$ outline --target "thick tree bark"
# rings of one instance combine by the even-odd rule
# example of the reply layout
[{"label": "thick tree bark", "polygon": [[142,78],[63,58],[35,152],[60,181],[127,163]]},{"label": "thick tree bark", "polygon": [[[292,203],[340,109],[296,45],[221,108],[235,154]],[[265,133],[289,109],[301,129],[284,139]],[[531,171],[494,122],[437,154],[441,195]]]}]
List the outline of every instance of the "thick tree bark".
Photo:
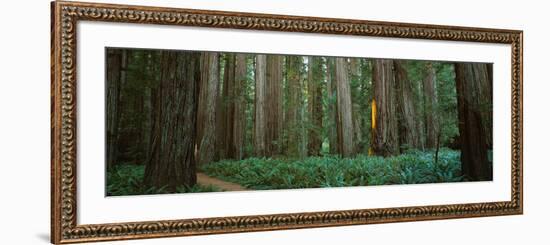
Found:
[{"label": "thick tree bark", "polygon": [[436,91],[436,76],[434,67],[431,63],[427,63],[425,69],[426,74],[423,80],[424,102],[424,116],[426,137],[425,144],[426,148],[435,148],[439,132],[438,108],[438,103]]},{"label": "thick tree bark", "polygon": [[308,73],[308,107],[310,124],[308,129],[308,155],[314,156],[318,156],[320,153],[322,142],[321,136],[323,119],[322,102],[322,85],[324,78],[322,68],[322,61],[320,57],[309,57],[308,66],[309,66]]},{"label": "thick tree bark", "polygon": [[283,122],[283,68],[283,55],[267,55],[266,80],[266,109],[265,113],[266,119],[266,156],[272,156],[277,155],[281,153]]},{"label": "thick tree bark", "polygon": [[234,104],[233,129],[233,141],[231,150],[232,154],[231,153],[232,158],[239,160],[244,158],[244,152],[246,120],[245,107],[246,109],[245,98],[246,75],[247,73],[246,58],[246,54],[235,54],[235,77],[234,81],[235,85],[234,92]]},{"label": "thick tree bark", "polygon": [[199,130],[198,153],[198,161],[199,165],[207,164],[215,160],[216,154],[216,120],[218,100],[219,78],[219,54],[214,52],[203,52],[201,59],[201,81],[199,102],[199,110],[200,120],[198,125],[201,130]]},{"label": "thick tree bark", "polygon": [[328,119],[327,123],[329,144],[329,154],[338,154],[338,145],[336,123],[337,125],[336,100],[336,77],[334,71],[335,71],[334,66],[334,58],[330,57],[326,58],[327,76],[327,89]]},{"label": "thick tree bark", "polygon": [[160,86],[157,91],[155,120],[154,121],[151,158],[146,165],[144,181],[146,185],[156,187],[166,187],[173,192],[179,185],[192,186],[196,184],[196,167],[194,153],[194,148],[196,137],[197,87],[200,79],[199,61],[201,56],[197,53],[168,51],[161,51],[161,71]]},{"label": "thick tree bark", "polygon": [[373,135],[372,149],[376,155],[387,156],[395,155],[399,153],[399,144],[396,113],[396,105],[395,80],[393,69],[393,61],[385,59],[375,59],[373,66],[374,98],[374,102],[376,109],[376,115],[373,122],[374,126]]},{"label": "thick tree bark", "polygon": [[301,129],[299,121],[300,112],[299,112],[301,104],[299,100],[301,91],[300,76],[302,61],[300,56],[289,56],[286,58],[287,62],[287,78],[288,84],[287,89],[288,93],[287,104],[287,109],[285,119],[287,127],[287,140],[286,144],[287,148],[287,154],[290,156],[301,156]]},{"label": "thick tree bark", "polygon": [[338,144],[339,154],[344,157],[350,157],[354,155],[353,132],[352,110],[351,97],[350,80],[348,72],[347,62],[345,58],[336,58],[335,63],[336,84],[337,104],[337,113],[338,123],[337,128],[338,132]]},{"label": "thick tree bark", "polygon": [[416,105],[413,92],[412,81],[408,78],[408,73],[404,66],[404,61],[394,60],[395,78],[397,97],[396,95],[398,118],[399,145],[407,149],[416,148],[421,148],[420,126],[417,122],[418,116],[415,105]]},{"label": "thick tree bark", "polygon": [[106,152],[106,156],[107,168],[110,168],[116,165],[117,157],[117,145],[119,112],[118,107],[121,83],[122,63],[122,51],[118,49],[107,50],[107,72],[106,76],[107,84],[107,91],[106,116],[107,124],[106,139],[107,143]]},{"label": "thick tree bark", "polygon": [[488,148],[491,149],[493,148],[493,134],[492,130],[493,120],[493,110],[492,106],[493,96],[493,64],[489,63],[485,64],[487,71],[488,82],[483,84],[482,90],[483,94],[484,101],[483,101],[485,105],[482,109],[483,124],[485,129],[486,135],[486,143]]},{"label": "thick tree bark", "polygon": [[461,154],[462,172],[468,179],[477,181],[486,180],[492,180],[492,167],[488,160],[488,146],[486,142],[487,129],[484,125],[484,121],[491,120],[484,117],[485,113],[484,109],[492,107],[491,101],[483,96],[488,92],[484,91],[489,88],[490,79],[486,64],[470,63],[456,63],[455,65],[459,123],[459,127],[461,146]]},{"label": "thick tree bark", "polygon": [[259,157],[266,156],[266,117],[265,113],[266,101],[266,55],[256,55],[255,72],[255,99],[254,108],[255,112],[254,123],[254,141],[253,139],[255,155]]},{"label": "thick tree bark", "polygon": [[233,143],[233,133],[235,110],[235,60],[235,55],[227,53],[225,56],[225,63],[223,77],[224,77],[223,86],[223,92],[219,99],[220,103],[218,110],[220,115],[218,127],[218,149],[220,153],[219,159],[233,158],[232,154],[234,146]]}]

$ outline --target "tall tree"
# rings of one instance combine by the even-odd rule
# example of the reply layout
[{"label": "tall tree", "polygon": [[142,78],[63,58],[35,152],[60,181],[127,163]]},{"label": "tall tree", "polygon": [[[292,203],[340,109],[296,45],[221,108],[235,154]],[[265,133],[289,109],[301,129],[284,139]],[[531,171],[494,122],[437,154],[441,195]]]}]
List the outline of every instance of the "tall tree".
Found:
[{"label": "tall tree", "polygon": [[396,98],[398,117],[398,123],[399,145],[408,148],[421,148],[420,126],[417,122],[418,116],[415,105],[416,105],[413,90],[413,85],[411,80],[405,67],[405,61],[398,60],[394,60],[395,79],[397,94]]},{"label": "tall tree", "polygon": [[372,149],[376,155],[389,156],[399,154],[399,145],[397,124],[396,111],[395,77],[393,70],[393,61],[388,59],[376,59],[373,63],[374,102],[373,102],[376,112],[372,123],[374,124]]},{"label": "tall tree", "polygon": [[255,155],[260,157],[262,156],[266,156],[266,146],[265,142],[266,130],[266,118],[265,114],[266,98],[266,55],[256,55],[255,72],[255,99],[254,108],[255,112],[254,123],[254,147]]},{"label": "tall tree", "polygon": [[199,128],[198,132],[199,136],[198,147],[198,163],[201,165],[212,162],[216,156],[216,120],[218,100],[219,78],[219,54],[215,52],[203,52],[201,56],[201,63],[200,94],[198,102],[199,106],[198,122]]},{"label": "tall tree", "polygon": [[308,108],[310,123],[308,133],[308,155],[315,156],[320,155],[321,146],[322,142],[321,133],[323,125],[322,96],[322,85],[324,78],[322,67],[322,59],[319,57],[308,57]]},{"label": "tall tree", "polygon": [[354,154],[353,133],[352,108],[351,101],[351,93],[348,69],[348,64],[345,58],[336,58],[335,63],[336,84],[337,104],[337,121],[338,147],[340,155],[344,157],[349,157]]},{"label": "tall tree", "polygon": [[287,154],[290,156],[301,156],[301,129],[299,121],[300,113],[300,109],[301,101],[300,103],[301,85],[301,75],[302,57],[298,56],[288,56],[286,59],[287,73],[287,106],[285,119],[286,123],[287,140],[286,144],[287,148]]},{"label": "tall tree", "polygon": [[440,132],[438,113],[438,103],[436,91],[436,73],[432,63],[427,61],[425,68],[425,75],[423,81],[424,114],[425,128],[426,135],[425,146],[428,148],[435,148],[438,140],[438,136]]},{"label": "tall tree", "polygon": [[245,54],[235,54],[235,58],[234,85],[233,93],[234,101],[233,99],[234,107],[233,126],[232,130],[233,138],[232,137],[233,142],[231,145],[231,157],[238,160],[243,159],[244,155],[245,141],[246,117],[246,104],[245,97],[246,75],[247,73],[246,56]]},{"label": "tall tree", "polygon": [[363,113],[361,106],[359,102],[359,97],[362,96],[363,91],[360,85],[361,75],[360,58],[350,58],[349,60],[350,76],[351,80],[350,85],[352,89],[351,94],[352,108],[353,130],[353,134],[354,150],[357,154],[363,151],[363,147],[360,143],[363,141],[362,128],[361,129],[362,120],[361,120]]},{"label": "tall tree", "polygon": [[234,149],[233,130],[235,119],[235,73],[235,58],[234,54],[227,53],[224,56],[225,65],[223,71],[223,93],[219,100],[221,101],[218,109],[220,116],[218,127],[218,142],[220,153],[220,158],[232,158],[232,149]]},{"label": "tall tree", "polygon": [[158,89],[155,103],[156,109],[153,131],[151,159],[146,163],[144,183],[158,188],[165,187],[173,191],[176,187],[181,185],[192,186],[196,184],[196,166],[194,154],[194,148],[196,137],[197,87],[200,79],[200,53],[169,51],[161,51],[161,70],[160,85]]},{"label": "tall tree", "polygon": [[466,177],[472,180],[492,180],[492,168],[488,158],[488,146],[486,142],[487,135],[488,133],[483,121],[488,120],[485,116],[485,108],[492,107],[490,100],[484,96],[487,92],[485,90],[490,88],[492,82],[486,64],[474,63],[455,63],[459,124],[462,172]]},{"label": "tall tree", "polygon": [[266,76],[266,109],[265,113],[266,119],[266,155],[271,156],[276,155],[281,153],[281,149],[283,124],[283,68],[283,55],[267,55]]},{"label": "tall tree", "polygon": [[116,164],[118,151],[117,146],[118,132],[119,124],[118,126],[119,119],[118,117],[119,113],[118,109],[119,105],[121,87],[124,82],[125,76],[125,71],[124,69],[126,61],[126,50],[114,49],[108,49],[107,54],[107,70],[106,74],[107,84],[107,101],[106,105],[107,125],[106,137],[107,145],[107,152],[106,156],[107,167],[110,168]]},{"label": "tall tree", "polygon": [[327,119],[326,124],[329,143],[329,154],[338,154],[337,131],[336,126],[337,122],[336,95],[336,78],[334,66],[334,58],[328,57],[326,59],[327,81]]}]

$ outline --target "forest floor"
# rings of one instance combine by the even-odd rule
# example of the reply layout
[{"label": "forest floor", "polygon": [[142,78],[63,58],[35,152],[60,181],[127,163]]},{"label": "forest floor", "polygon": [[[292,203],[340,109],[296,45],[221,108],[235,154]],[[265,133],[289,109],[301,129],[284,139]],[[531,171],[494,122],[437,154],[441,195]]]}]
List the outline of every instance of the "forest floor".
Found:
[{"label": "forest floor", "polygon": [[211,186],[215,188],[219,189],[223,191],[244,191],[248,190],[248,189],[238,184],[221,180],[213,177],[207,176],[206,174],[202,173],[198,172],[200,173],[197,173],[197,182],[199,185],[206,186]]},{"label": "forest floor", "polygon": [[460,152],[446,148],[440,148],[438,160],[434,158],[434,151],[423,151],[413,150],[400,155],[385,158],[377,156],[358,155],[352,158],[343,158],[333,155],[328,155],[316,157],[296,158],[249,158],[241,160],[224,160],[204,165],[200,168],[201,172],[211,177],[240,185],[251,190],[259,190],[311,188],[382,185],[403,184],[440,183],[465,181],[461,173]]},{"label": "forest floor", "polygon": [[435,160],[433,151],[421,151],[413,150],[400,155],[385,158],[376,156],[358,155],[352,158],[342,158],[334,155],[300,158],[249,158],[241,160],[224,160],[207,164],[201,167],[197,175],[197,184],[191,187],[181,186],[175,191],[170,191],[165,188],[155,188],[144,186],[143,181],[145,167],[141,165],[121,164],[107,171],[107,196],[141,195],[147,194],[182,193],[284,189],[365,186],[404,184],[439,183],[466,181],[461,174],[460,152],[442,147],[439,152],[438,160]]}]

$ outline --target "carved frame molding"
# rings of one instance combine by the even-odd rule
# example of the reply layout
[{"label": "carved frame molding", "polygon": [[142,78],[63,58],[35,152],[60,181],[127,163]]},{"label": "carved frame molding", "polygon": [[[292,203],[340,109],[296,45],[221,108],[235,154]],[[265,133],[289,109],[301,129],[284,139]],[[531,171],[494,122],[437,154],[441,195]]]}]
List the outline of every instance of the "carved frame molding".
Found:
[{"label": "carved frame molding", "polygon": [[[386,22],[277,15],[153,7],[56,1],[51,4],[52,27],[51,52],[51,229],[51,243],[66,243],[178,236],[318,227],[396,222],[457,218],[523,214],[523,106],[522,97],[523,31]],[[511,201],[479,203],[333,211],[210,218],[82,225],[77,225],[77,181],[76,177],[77,101],[76,87],[77,55],[77,21],[125,22],[130,23],[190,26],[292,32],[321,33],[397,38],[405,38],[511,44],[512,69],[511,116],[512,133],[511,190]]]}]

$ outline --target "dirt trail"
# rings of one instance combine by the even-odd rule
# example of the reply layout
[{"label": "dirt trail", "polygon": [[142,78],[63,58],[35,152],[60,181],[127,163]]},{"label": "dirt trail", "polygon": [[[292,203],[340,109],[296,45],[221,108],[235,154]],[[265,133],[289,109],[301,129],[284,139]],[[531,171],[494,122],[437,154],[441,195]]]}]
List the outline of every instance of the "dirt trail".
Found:
[{"label": "dirt trail", "polygon": [[206,174],[202,173],[197,173],[197,183],[204,186],[208,186],[211,185],[225,191],[243,191],[248,190],[248,189],[238,184],[224,181],[213,177],[207,176]]}]

